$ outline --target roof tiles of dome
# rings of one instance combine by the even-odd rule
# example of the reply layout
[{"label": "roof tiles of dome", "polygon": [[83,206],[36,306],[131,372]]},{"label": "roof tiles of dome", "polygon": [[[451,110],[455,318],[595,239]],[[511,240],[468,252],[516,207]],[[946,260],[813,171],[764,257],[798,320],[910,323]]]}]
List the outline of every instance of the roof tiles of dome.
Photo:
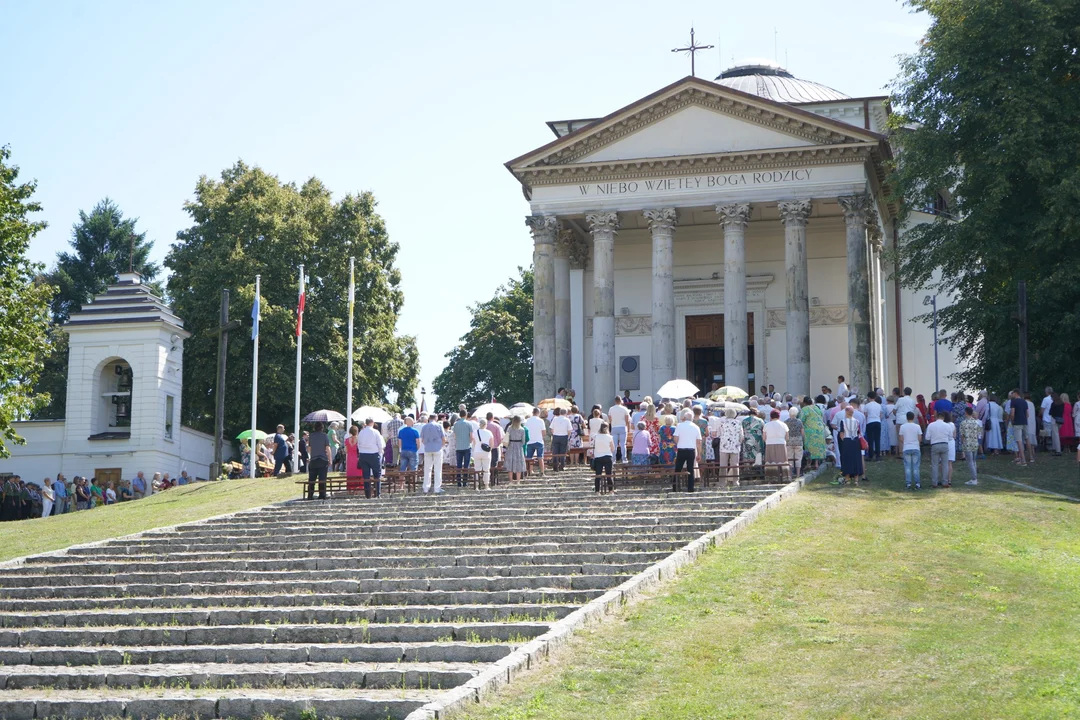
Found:
[{"label": "roof tiles of dome", "polygon": [[733,67],[724,71],[716,78],[715,82],[733,89],[774,101],[795,104],[835,101],[850,99],[850,97],[831,88],[815,82],[796,78],[785,69],[775,64],[764,62],[754,62]]}]

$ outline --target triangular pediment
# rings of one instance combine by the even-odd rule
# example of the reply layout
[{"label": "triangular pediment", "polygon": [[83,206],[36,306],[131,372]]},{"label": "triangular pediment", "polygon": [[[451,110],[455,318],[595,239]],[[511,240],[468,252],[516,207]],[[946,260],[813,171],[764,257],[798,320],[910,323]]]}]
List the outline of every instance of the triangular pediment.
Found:
[{"label": "triangular pediment", "polygon": [[507,163],[508,168],[516,174],[574,165],[759,151],[771,152],[789,148],[796,151],[814,146],[845,146],[880,142],[883,138],[878,134],[823,117],[786,104],[755,96],[697,78],[684,79],[587,126]]}]

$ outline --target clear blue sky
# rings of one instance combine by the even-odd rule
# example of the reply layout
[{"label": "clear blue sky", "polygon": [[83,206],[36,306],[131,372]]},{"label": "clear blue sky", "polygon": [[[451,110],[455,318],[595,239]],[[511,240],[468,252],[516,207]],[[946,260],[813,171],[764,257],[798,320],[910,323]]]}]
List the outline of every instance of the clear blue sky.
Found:
[{"label": "clear blue sky", "polygon": [[[529,207],[503,163],[552,139],[547,120],[602,116],[690,73],[688,58],[669,49],[685,45],[692,22],[702,43],[720,44],[724,67],[748,57],[774,58],[774,30],[779,61],[798,77],[815,80],[853,96],[881,94],[897,72],[897,55],[912,52],[927,23],[897,0],[835,0],[744,3],[689,0],[661,3],[638,0],[518,2],[157,2],[0,0],[0,144],[9,144],[24,178],[35,178],[48,227],[30,248],[34,259],[50,265],[66,246],[78,212],[108,195],[149,234],[159,261],[189,219],[182,209],[200,175],[216,175],[240,158],[295,183],[317,175],[338,195],[371,189],[399,252],[406,301],[398,330],[418,336],[422,384],[428,387],[471,318],[466,306],[491,297],[495,289],[531,259],[531,242],[523,221]],[[722,68],[717,49],[698,55],[698,75],[712,80]]]}]

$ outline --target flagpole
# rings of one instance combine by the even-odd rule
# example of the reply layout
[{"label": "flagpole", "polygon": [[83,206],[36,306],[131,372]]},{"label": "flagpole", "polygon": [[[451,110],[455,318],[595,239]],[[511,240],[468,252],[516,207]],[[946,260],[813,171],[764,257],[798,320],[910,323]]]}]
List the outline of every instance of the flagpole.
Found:
[{"label": "flagpole", "polygon": [[250,478],[255,479],[258,465],[258,455],[256,449],[258,382],[259,348],[259,335],[260,299],[261,276],[256,274],[255,293],[255,298],[253,306],[253,339],[254,343],[252,396],[251,413],[251,436],[249,442],[251,454],[250,459]]},{"label": "flagpole", "polygon": [[303,320],[305,287],[304,266],[302,263],[299,267],[299,289],[296,334],[296,373],[294,407],[294,431],[296,440],[294,446],[292,468],[294,474],[298,473],[299,451],[299,446],[302,436],[300,425],[301,368]]},{"label": "flagpole", "polygon": [[348,303],[349,316],[348,321],[347,379],[347,413],[346,428],[352,423],[353,399],[353,363],[354,351],[353,347],[354,327],[355,276],[354,272],[355,266],[354,258],[350,258],[350,277]]}]

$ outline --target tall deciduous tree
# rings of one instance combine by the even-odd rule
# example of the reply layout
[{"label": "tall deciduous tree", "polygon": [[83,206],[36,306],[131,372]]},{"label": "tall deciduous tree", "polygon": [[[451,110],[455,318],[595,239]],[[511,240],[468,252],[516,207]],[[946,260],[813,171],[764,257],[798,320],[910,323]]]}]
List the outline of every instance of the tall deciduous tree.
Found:
[{"label": "tall deciduous tree", "polygon": [[910,4],[933,19],[919,51],[904,60],[892,101],[901,110],[892,118],[901,149],[893,177],[894,187],[908,209],[923,207],[939,188],[952,193],[951,215],[906,231],[899,249],[901,281],[910,286],[931,288],[956,299],[938,315],[946,339],[971,366],[958,377],[962,386],[1007,389],[1018,384],[1017,282],[1027,280],[1031,379],[1036,383],[1076,388],[1080,382],[1080,255],[1080,115],[1080,4],[1073,0],[911,0]]},{"label": "tall deciduous tree", "polygon": [[448,364],[433,382],[433,391],[437,395],[439,409],[454,409],[461,402],[471,407],[489,401],[492,395],[505,404],[531,399],[533,378],[532,357],[533,335],[533,271],[519,268],[520,276],[500,287],[493,298],[470,308],[473,315],[469,331],[462,336],[458,345],[447,354]]},{"label": "tall deciduous tree", "polygon": [[[390,240],[372,194],[348,195],[334,203],[329,190],[314,177],[299,187],[240,162],[223,172],[219,181],[202,176],[196,185],[195,199],[185,206],[194,224],[180,233],[164,264],[172,271],[167,288],[177,313],[194,336],[185,343],[184,422],[198,429],[212,433],[217,360],[217,329],[222,288],[232,288],[230,316],[249,326],[256,273],[261,275],[259,423],[268,430],[278,423],[292,424],[295,369],[295,327],[299,266],[303,263],[308,279],[304,320],[302,412],[323,408],[345,411],[346,396],[349,257],[356,259],[354,406],[389,401],[393,395],[410,398],[416,385],[418,354],[413,337],[396,336],[395,327],[403,302],[399,271],[394,267],[398,246]],[[253,352],[248,330],[233,333],[229,345],[226,394],[226,433],[233,436],[249,426]]]},{"label": "tall deciduous tree", "polygon": [[34,182],[18,184],[18,167],[8,164],[10,148],[0,145],[0,355],[0,458],[10,455],[9,443],[22,443],[13,426],[14,421],[28,416],[49,399],[33,391],[42,359],[48,351],[47,334],[49,319],[49,304],[53,291],[52,287],[41,280],[42,267],[29,261],[27,254],[30,241],[46,224],[29,220],[30,214],[41,210],[40,205],[31,199],[36,187]]},{"label": "tall deciduous tree", "polygon": [[149,259],[153,246],[144,232],[136,232],[137,218],[125,218],[115,202],[106,198],[96,204],[90,213],[79,211],[79,221],[73,225],[69,252],[59,253],[56,268],[47,276],[48,282],[56,287],[57,291],[52,300],[51,311],[54,324],[49,333],[50,352],[45,362],[37,384],[37,391],[50,394],[50,402],[35,413],[35,417],[59,418],[64,416],[66,400],[68,355],[67,335],[60,327],[70,315],[113,282],[119,273],[133,269],[141,274],[145,282],[153,284],[161,268]]}]

